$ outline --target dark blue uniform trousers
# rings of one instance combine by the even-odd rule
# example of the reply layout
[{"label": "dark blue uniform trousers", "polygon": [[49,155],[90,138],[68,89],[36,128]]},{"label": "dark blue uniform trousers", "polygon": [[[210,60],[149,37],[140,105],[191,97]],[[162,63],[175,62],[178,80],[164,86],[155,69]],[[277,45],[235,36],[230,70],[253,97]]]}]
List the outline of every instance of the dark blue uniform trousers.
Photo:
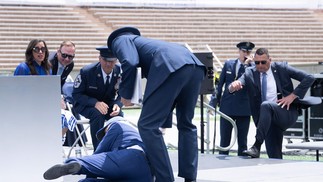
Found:
[{"label": "dark blue uniform trousers", "polygon": [[282,148],[283,132],[290,127],[295,123],[298,117],[298,111],[296,106],[290,105],[289,111],[286,109],[286,105],[283,109],[274,102],[265,101],[261,104],[260,109],[260,114],[258,123],[256,124],[257,128],[256,134],[256,138],[259,142],[263,142],[265,139],[266,149],[269,158],[275,158],[282,159]]},{"label": "dark blue uniform trousers", "polygon": [[[162,134],[159,129],[166,121],[172,111],[173,106],[175,104],[177,121],[177,127],[179,132],[178,149],[179,172],[178,176],[190,179],[196,179],[197,173],[198,156],[197,135],[197,131],[196,127],[192,122],[195,107],[199,93],[201,82],[204,76],[204,71],[202,67],[198,67],[195,65],[186,65],[170,75],[160,87],[152,93],[149,97],[144,99],[142,110],[138,123],[139,132],[146,147],[147,155],[157,182],[169,182],[174,181],[173,173],[168,153]],[[147,83],[149,82],[149,77]]]},{"label": "dark blue uniform trousers", "polygon": [[[237,131],[238,151],[238,156],[244,156],[243,151],[248,149],[247,148],[247,139],[250,123],[250,116],[228,116],[231,117],[235,122],[237,127]],[[220,146],[222,147],[226,147],[230,145],[232,134],[232,129],[233,127],[231,123],[225,119],[221,117],[220,120]],[[223,154],[228,155],[230,151],[220,151],[219,154]]]},{"label": "dark blue uniform trousers", "polygon": [[[81,181],[107,181],[130,182],[152,182],[152,177],[149,165],[145,155],[142,151],[134,149],[123,149],[109,152],[105,152],[82,157],[83,158],[71,158],[65,161],[67,163],[73,161],[77,161],[82,165],[81,170],[76,174],[83,174],[89,177]],[[94,179],[98,177],[105,179]]]}]

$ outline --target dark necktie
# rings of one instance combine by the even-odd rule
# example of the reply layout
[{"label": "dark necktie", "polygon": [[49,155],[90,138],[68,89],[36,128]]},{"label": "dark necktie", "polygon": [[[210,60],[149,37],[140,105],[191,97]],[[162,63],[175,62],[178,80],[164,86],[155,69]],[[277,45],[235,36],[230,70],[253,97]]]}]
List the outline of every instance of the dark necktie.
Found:
[{"label": "dark necktie", "polygon": [[105,85],[109,84],[109,75],[106,76]]},{"label": "dark necktie", "polygon": [[267,74],[266,73],[262,73],[262,88],[261,86],[262,94],[262,102],[265,101],[266,101],[267,89]]},{"label": "dark necktie", "polygon": [[240,67],[238,73],[238,77],[239,77],[243,74],[244,70],[244,65],[242,64],[240,64]]},{"label": "dark necktie", "polygon": [[236,80],[242,75],[244,71],[244,67],[243,64],[240,64],[239,69],[237,69],[236,74],[235,80]]}]

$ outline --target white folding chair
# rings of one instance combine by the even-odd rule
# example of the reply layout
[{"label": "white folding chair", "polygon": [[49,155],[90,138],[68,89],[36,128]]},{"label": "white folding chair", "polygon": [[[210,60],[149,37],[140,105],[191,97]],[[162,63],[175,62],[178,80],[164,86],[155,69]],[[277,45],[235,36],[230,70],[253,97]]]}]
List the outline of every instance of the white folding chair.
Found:
[{"label": "white folding chair", "polygon": [[[80,141],[82,145],[81,147],[84,151],[86,156],[87,154],[88,156],[88,150],[86,146],[86,144],[83,139],[82,137],[85,133],[90,127],[89,123],[89,119],[84,118],[80,118],[82,119],[77,120],[77,124],[87,124],[88,126],[87,125],[81,133],[79,129],[76,125],[75,129],[77,133],[78,137],[77,137],[72,145],[69,150],[67,157],[68,158],[70,157],[71,153],[73,150],[77,145],[79,141]],[[71,112],[72,107],[70,103],[65,104],[67,105],[68,110],[70,110]]]},{"label": "white folding chair", "polygon": [[[82,136],[84,136],[86,131],[90,128],[89,121],[89,119],[82,117],[75,117],[80,119],[77,120],[77,124],[82,124],[82,125],[86,124],[89,125],[85,127],[83,131],[80,131],[78,127],[76,125],[75,129],[78,136],[77,137],[72,145],[69,150],[67,157],[68,158],[70,157],[71,153],[75,148],[78,144],[79,140],[82,145],[81,147],[84,151],[86,156],[87,154],[88,156],[88,150]],[[63,87],[63,92],[66,102],[67,110],[68,110],[73,113],[72,110],[73,105],[70,103],[73,103],[73,100],[72,95],[74,82],[66,82]]]}]

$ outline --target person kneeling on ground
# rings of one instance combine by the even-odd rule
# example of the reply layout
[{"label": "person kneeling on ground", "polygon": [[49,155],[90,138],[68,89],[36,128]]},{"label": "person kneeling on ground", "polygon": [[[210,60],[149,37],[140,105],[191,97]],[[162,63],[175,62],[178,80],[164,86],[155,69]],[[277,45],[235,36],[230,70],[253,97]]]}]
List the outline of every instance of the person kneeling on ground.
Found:
[{"label": "person kneeling on ground", "polygon": [[[145,147],[136,128],[131,125],[124,117],[116,116],[105,122],[104,127],[99,130],[96,135],[100,142],[97,149],[92,155],[79,158],[71,158],[66,160],[64,164],[57,164],[48,169],[43,175],[44,179],[50,180],[58,178],[62,176],[71,174],[75,175],[86,174],[86,179],[81,180],[82,182],[89,181],[106,181],[104,180],[135,182],[148,182],[152,181],[152,175],[150,169],[149,164],[145,155]],[[140,165],[140,170],[137,169]],[[104,178],[102,179],[95,179],[97,178]]]}]

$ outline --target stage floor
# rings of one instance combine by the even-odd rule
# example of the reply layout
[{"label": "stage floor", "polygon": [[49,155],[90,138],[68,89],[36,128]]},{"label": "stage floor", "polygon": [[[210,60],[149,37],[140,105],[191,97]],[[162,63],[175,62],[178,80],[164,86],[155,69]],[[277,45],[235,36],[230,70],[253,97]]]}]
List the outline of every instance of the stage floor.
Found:
[{"label": "stage floor", "polygon": [[[292,181],[290,182],[305,181],[323,181],[323,162],[307,161],[294,161],[290,160],[268,159],[253,159],[234,156],[230,156],[207,154],[199,154],[199,160],[198,175],[197,182],[221,182],[244,181],[248,182],[263,181],[280,181],[285,182]],[[177,171],[178,167],[177,162],[177,151],[171,151],[169,152],[174,172],[175,182],[184,182],[182,178],[177,177]],[[85,177],[83,176],[73,175],[63,177],[64,182],[75,182]]]}]

